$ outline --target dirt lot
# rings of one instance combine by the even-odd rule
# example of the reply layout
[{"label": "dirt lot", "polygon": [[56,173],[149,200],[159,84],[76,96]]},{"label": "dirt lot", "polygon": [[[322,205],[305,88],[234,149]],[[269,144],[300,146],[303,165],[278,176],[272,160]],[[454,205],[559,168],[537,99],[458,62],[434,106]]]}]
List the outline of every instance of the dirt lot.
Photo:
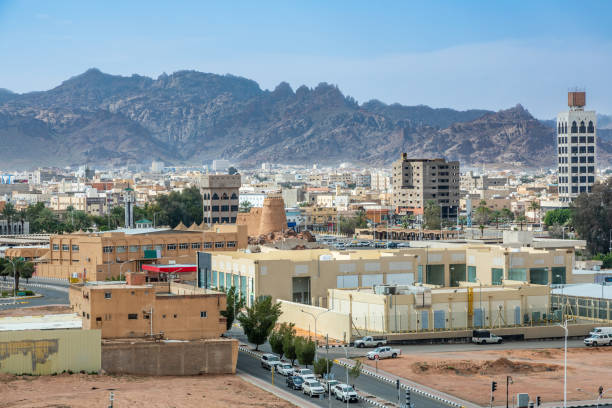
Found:
[{"label": "dirt lot", "polygon": [[108,407],[110,391],[114,391],[115,407],[144,407],[148,408],[163,407],[253,407],[286,408],[295,406],[248,383],[233,375],[190,377],[149,377],[64,374],[56,376],[36,377],[0,375],[0,407],[56,408],[81,407],[85,408]]},{"label": "dirt lot", "polygon": [[[518,392],[527,392],[534,400],[539,394],[544,402],[563,401],[563,349],[541,349],[539,350],[507,350],[437,353],[427,353],[411,355],[403,355],[398,358],[379,361],[378,368],[456,396],[483,405],[488,404],[490,391],[491,381],[497,381],[498,385],[496,400],[497,404],[505,403],[506,375],[511,376],[514,382],[510,387],[510,398]],[[602,385],[606,389],[612,388],[612,347],[568,349],[568,400],[578,400],[593,399],[598,387]],[[374,366],[374,362],[366,359],[366,363]]]}]

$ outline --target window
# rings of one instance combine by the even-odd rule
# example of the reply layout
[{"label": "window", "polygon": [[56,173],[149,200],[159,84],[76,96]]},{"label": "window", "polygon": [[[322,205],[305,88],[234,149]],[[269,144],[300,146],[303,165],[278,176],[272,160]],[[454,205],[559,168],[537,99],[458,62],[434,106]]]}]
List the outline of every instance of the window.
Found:
[{"label": "window", "polygon": [[67,244],[62,244],[62,251],[69,251],[69,245]]},{"label": "window", "polygon": [[78,252],[79,250],[79,245],[72,245],[72,252]]},{"label": "window", "polygon": [[219,207],[218,205],[214,205],[210,208],[212,208],[212,211],[217,212],[219,211]]},{"label": "window", "polygon": [[468,266],[468,282],[476,282],[476,266]]},{"label": "window", "polygon": [[221,198],[223,199],[221,200],[228,200],[229,197],[228,196],[226,193],[223,193]]},{"label": "window", "polygon": [[192,243],[191,246],[192,249],[200,249],[201,247],[201,243]]},{"label": "window", "polygon": [[503,269],[499,268],[492,268],[491,271],[492,275],[491,282],[492,280],[492,285],[501,285],[503,277]]},{"label": "window", "polygon": [[101,322],[102,321],[102,317],[96,317],[96,322]]},{"label": "window", "polygon": [[236,205],[232,205],[231,207],[231,211],[234,212],[238,211],[238,206]]},{"label": "window", "polygon": [[230,248],[235,248],[236,246],[236,241],[228,241],[227,243],[227,247]]},{"label": "window", "polygon": [[581,143],[586,143],[586,136],[580,136],[579,141]]},{"label": "window", "polygon": [[224,244],[226,243],[222,242],[215,242],[215,248],[224,248]]},{"label": "window", "polygon": [[588,153],[594,153],[594,146],[588,146],[587,149]]},{"label": "window", "polygon": [[594,143],[594,136],[588,136],[588,143]]},{"label": "window", "polygon": [[138,314],[134,313],[130,313],[132,314],[128,314],[128,319],[131,320],[136,320],[138,318]]},{"label": "window", "polygon": [[519,281],[523,281],[523,282],[527,281],[527,269],[525,268],[512,268],[509,270],[508,279],[510,280]]},{"label": "window", "polygon": [[59,251],[59,245],[57,244],[53,244],[52,247],[53,251]]},{"label": "window", "polygon": [[212,242],[206,242],[203,244],[203,248],[205,249],[209,249],[212,248]]},{"label": "window", "polygon": [[127,250],[127,246],[117,246],[116,248],[116,252],[119,253],[125,253]]},{"label": "window", "polygon": [[104,297],[105,295],[105,299],[111,299],[112,295],[111,292],[105,292]]},{"label": "window", "polygon": [[129,252],[134,253],[138,252],[139,251],[139,247],[137,246],[132,246],[134,245],[130,246],[129,247]]},{"label": "window", "polygon": [[[572,123],[571,129],[571,133],[578,133],[578,130],[577,123],[578,122],[574,121]],[[572,138],[572,142],[574,142],[573,139],[575,138]]]},{"label": "window", "polygon": [[584,121],[581,121],[579,129],[579,133],[586,133],[586,127]]},{"label": "window", "polygon": [[574,166],[570,169],[572,169],[572,173],[578,173],[578,167]]},{"label": "window", "polygon": [[112,253],[113,251],[113,247],[111,246],[106,246],[104,247],[103,248],[103,253]]},{"label": "window", "polygon": [[222,205],[221,207],[221,211],[224,212],[230,211],[229,210],[229,205]]},{"label": "window", "polygon": [[176,244],[167,244],[167,250],[176,250]]},{"label": "window", "polygon": [[237,193],[232,193],[231,198],[233,200],[238,199],[237,195],[235,194]]},{"label": "window", "polygon": [[587,160],[588,163],[594,163],[594,158],[593,156],[589,156]]},{"label": "window", "polygon": [[206,318],[207,316],[207,312],[205,311],[201,311],[200,313],[200,317],[202,318]]},{"label": "window", "polygon": [[212,198],[212,200],[219,200],[219,196],[215,193],[213,193]]},{"label": "window", "polygon": [[589,121],[587,132],[590,133],[594,133],[594,126],[592,121]]},{"label": "window", "polygon": [[179,249],[187,249],[189,248],[189,244],[187,243],[180,243],[179,245]]},{"label": "window", "polygon": [[173,318],[177,318],[178,316],[179,315],[175,314],[174,313]]},{"label": "window", "polygon": [[547,285],[548,283],[548,269],[546,268],[530,268],[530,283],[534,284]]}]

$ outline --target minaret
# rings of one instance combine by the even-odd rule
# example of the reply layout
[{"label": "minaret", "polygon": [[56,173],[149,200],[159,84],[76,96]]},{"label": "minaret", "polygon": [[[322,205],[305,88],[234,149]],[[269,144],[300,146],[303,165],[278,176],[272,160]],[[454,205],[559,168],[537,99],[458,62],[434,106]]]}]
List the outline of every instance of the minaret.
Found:
[{"label": "minaret", "polygon": [[134,208],[133,208],[135,200],[133,193],[133,189],[128,187],[123,191],[125,191],[124,195],[125,215],[124,224],[125,222],[125,228],[134,228]]},{"label": "minaret", "polygon": [[590,193],[594,183],[597,164],[596,157],[596,111],[584,111],[586,103],[586,91],[569,91],[568,96],[568,111],[559,113],[557,119],[557,144],[559,197],[561,201],[569,203],[581,193]]}]

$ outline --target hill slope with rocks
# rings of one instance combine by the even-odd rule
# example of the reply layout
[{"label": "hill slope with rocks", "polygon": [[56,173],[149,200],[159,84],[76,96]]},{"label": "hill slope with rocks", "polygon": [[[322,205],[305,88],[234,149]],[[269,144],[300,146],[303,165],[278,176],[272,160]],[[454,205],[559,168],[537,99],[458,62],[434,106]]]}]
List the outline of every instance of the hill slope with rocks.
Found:
[{"label": "hill slope with rocks", "polygon": [[[281,83],[272,91],[262,90],[255,81],[235,76],[210,74],[193,71],[181,71],[154,79],[137,75],[126,77],[105,74],[96,69],[91,69],[48,91],[17,94],[2,89],[0,93],[0,142],[6,147],[0,151],[0,159],[5,165],[22,168],[43,165],[73,165],[87,163],[98,165],[148,164],[153,158],[172,163],[195,163],[218,158],[227,158],[241,165],[257,165],[262,162],[335,164],[346,161],[371,165],[386,165],[405,151],[411,157],[442,157],[459,160],[466,165],[515,163],[527,167],[555,166],[554,130],[534,118],[520,105],[504,111],[436,109],[425,106],[388,105],[376,100],[360,104],[333,85],[322,83],[313,89],[303,86],[294,90],[286,83]],[[603,142],[599,150],[608,161],[612,152],[612,145]]]}]

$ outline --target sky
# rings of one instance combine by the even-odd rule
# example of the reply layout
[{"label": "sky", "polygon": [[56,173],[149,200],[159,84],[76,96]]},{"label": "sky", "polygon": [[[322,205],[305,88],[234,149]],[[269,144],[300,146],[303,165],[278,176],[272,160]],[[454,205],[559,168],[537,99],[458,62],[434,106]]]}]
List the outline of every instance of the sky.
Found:
[{"label": "sky", "polygon": [[0,0],[0,87],[20,93],[50,89],[94,66],[107,73],[122,75],[140,74],[153,77],[186,69],[243,76],[257,81],[263,89],[272,89],[281,81],[289,82],[294,89],[302,85],[313,87],[322,82],[334,84],[361,103],[375,98],[384,102],[461,109],[505,109],[520,103],[538,118],[549,119],[566,108],[566,92],[577,87],[587,91],[587,108],[612,114],[612,44],[612,1],[472,1],[468,0],[444,1],[217,1],[74,1]]}]

